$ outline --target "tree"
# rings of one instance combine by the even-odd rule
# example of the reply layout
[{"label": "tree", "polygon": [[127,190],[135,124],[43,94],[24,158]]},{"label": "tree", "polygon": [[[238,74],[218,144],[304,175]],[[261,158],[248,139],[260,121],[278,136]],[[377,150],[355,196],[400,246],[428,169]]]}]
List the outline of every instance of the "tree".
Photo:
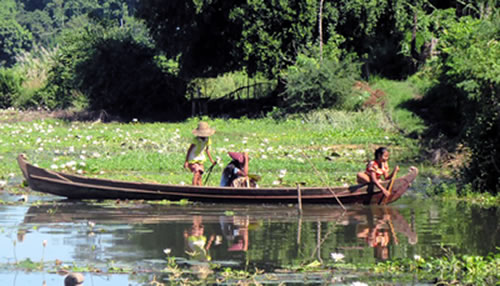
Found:
[{"label": "tree", "polygon": [[316,41],[318,33],[318,2],[313,0],[297,1],[248,1],[244,4],[235,6],[231,14],[231,18],[238,25],[242,27],[241,39],[237,42],[237,46],[242,52],[243,64],[249,73],[262,72],[271,78],[277,76],[281,70],[294,63],[297,55],[305,50],[308,45]]},{"label": "tree", "polygon": [[15,17],[17,13],[15,1],[11,0],[1,0],[0,5],[0,64],[8,66],[12,65],[15,61],[15,55],[25,49],[30,49],[32,42],[32,36],[30,32],[24,28],[16,21]]},{"label": "tree", "polygon": [[138,16],[144,19],[159,48],[163,50],[170,59],[178,59],[180,70],[180,76],[186,79],[198,77],[212,77],[225,72],[235,70],[240,67],[239,59],[241,53],[236,47],[236,42],[241,36],[241,26],[236,25],[230,18],[230,13],[233,7],[244,1],[240,0],[233,1],[215,0],[173,0],[167,1],[155,0],[141,2],[138,8]]}]

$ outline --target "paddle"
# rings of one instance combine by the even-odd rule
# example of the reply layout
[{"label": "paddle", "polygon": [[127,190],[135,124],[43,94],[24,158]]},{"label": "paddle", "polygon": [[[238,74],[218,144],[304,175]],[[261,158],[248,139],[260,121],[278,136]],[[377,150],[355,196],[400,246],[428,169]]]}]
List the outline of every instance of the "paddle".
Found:
[{"label": "paddle", "polygon": [[214,167],[216,166],[217,162],[216,162],[210,166],[207,171],[207,175],[205,180],[203,184],[203,185],[207,185],[206,184],[209,178]]},{"label": "paddle", "polygon": [[397,245],[399,242],[396,235],[392,221],[392,218],[386,206],[384,206],[384,213],[389,216],[389,218],[388,222],[391,232],[392,237],[395,244]]},{"label": "paddle", "polygon": [[384,197],[383,201],[381,202],[384,204],[386,204],[388,199],[392,194],[392,190],[394,182],[396,178],[397,172],[398,174],[398,169],[396,169],[393,174],[391,178],[391,180],[389,184],[388,190],[389,194],[389,196]]}]

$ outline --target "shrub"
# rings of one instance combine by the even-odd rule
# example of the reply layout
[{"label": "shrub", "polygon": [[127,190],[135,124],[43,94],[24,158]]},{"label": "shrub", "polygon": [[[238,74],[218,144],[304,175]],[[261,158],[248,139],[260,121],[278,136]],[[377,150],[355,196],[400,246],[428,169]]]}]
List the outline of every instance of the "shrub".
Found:
[{"label": "shrub", "polygon": [[500,187],[500,45],[497,39],[500,32],[499,10],[489,18],[475,19],[469,16],[460,18],[453,23],[447,22],[447,28],[440,34],[438,47],[440,54],[438,62],[432,61],[434,69],[437,73],[437,84],[428,90],[424,100],[427,104],[430,121],[441,128],[440,132],[448,135],[456,142],[463,142],[471,150],[470,159],[463,167],[461,175],[464,184],[471,184],[473,190],[481,192],[499,193]]},{"label": "shrub", "polygon": [[12,101],[14,96],[18,93],[21,88],[22,79],[14,70],[10,69],[0,68],[0,108],[7,108],[12,106]]},{"label": "shrub", "polygon": [[68,106],[79,93],[85,95],[88,100],[88,108],[97,111],[105,111],[111,115],[118,115],[125,119],[130,119],[134,117],[150,117],[159,116],[163,118],[175,118],[185,113],[180,109],[183,105],[185,85],[183,81],[179,79],[168,69],[169,63],[157,55],[151,44],[143,34],[137,32],[135,28],[108,26],[97,24],[66,35],[64,44],[54,66],[50,71],[49,84],[40,95],[53,98],[62,107]]},{"label": "shrub", "polygon": [[284,77],[286,84],[286,89],[282,97],[283,103],[280,108],[287,113],[296,113],[325,108],[341,108],[346,101],[347,97],[352,93],[352,88],[355,81],[360,76],[359,64],[353,62],[349,60],[343,60],[339,61],[328,59],[324,59],[322,63],[314,58],[300,54],[297,58],[295,65],[290,66],[285,72]]}]

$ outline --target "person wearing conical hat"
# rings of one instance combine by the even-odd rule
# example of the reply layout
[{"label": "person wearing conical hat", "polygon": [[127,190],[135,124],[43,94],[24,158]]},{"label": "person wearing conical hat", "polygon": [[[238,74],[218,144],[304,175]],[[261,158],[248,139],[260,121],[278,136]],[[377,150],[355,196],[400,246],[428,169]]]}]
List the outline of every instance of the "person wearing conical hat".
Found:
[{"label": "person wearing conical hat", "polygon": [[209,146],[211,145],[211,141],[209,137],[215,133],[215,130],[209,127],[209,125],[205,122],[199,122],[198,127],[191,132],[195,135],[187,152],[186,157],[184,164],[184,168],[189,169],[193,173],[193,177],[192,184],[198,186],[202,186],[202,175],[204,172],[204,163],[206,160],[205,154],[207,155],[212,164],[216,164],[212,157],[209,150]]},{"label": "person wearing conical hat", "polygon": [[248,176],[248,164],[249,158],[247,152],[242,153],[238,152],[228,152],[229,157],[233,160],[224,168],[220,182],[220,186],[231,186],[233,182],[240,177],[244,177]]}]

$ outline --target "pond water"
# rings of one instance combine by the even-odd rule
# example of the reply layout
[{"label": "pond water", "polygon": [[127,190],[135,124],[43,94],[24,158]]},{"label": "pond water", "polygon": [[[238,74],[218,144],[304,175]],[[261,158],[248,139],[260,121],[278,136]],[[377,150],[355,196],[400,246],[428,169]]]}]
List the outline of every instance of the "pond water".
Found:
[{"label": "pond water", "polygon": [[[393,205],[387,207],[350,205],[345,212],[340,206],[318,205],[304,205],[303,213],[299,216],[296,205],[237,205],[221,204],[163,205],[140,202],[108,202],[104,203],[72,202],[50,196],[37,197],[34,192],[26,203],[0,205],[0,285],[63,285],[64,277],[48,269],[57,269],[56,264],[98,268],[105,272],[112,267],[125,269],[127,274],[107,275],[85,272],[85,285],[148,285],[154,278],[165,283],[167,276],[152,276],[166,266],[168,257],[174,257],[181,266],[196,268],[200,264],[210,262],[238,269],[264,269],[268,272],[280,273],[280,268],[314,260],[332,262],[332,255],[342,254],[345,262],[368,263],[398,258],[441,256],[450,251],[456,254],[486,255],[500,245],[499,208],[486,209],[464,204],[449,203],[433,200],[422,200],[406,195]],[[17,271],[12,265],[24,261],[45,262],[45,271]],[[20,196],[0,192],[0,199],[4,201],[17,201]],[[301,284],[305,278],[282,274],[284,280]],[[357,279],[353,277],[342,277],[344,284]],[[306,277],[311,284],[317,277]]]}]

